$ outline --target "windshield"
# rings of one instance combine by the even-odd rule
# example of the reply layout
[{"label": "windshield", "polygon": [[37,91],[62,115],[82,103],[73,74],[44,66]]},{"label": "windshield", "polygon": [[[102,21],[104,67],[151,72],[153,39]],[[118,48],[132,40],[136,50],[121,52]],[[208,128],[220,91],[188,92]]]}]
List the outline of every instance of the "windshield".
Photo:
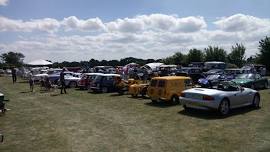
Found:
[{"label": "windshield", "polygon": [[219,75],[208,75],[206,79],[210,80],[217,79],[221,76]]},{"label": "windshield", "polygon": [[242,79],[254,79],[254,74],[240,74],[235,78]]}]

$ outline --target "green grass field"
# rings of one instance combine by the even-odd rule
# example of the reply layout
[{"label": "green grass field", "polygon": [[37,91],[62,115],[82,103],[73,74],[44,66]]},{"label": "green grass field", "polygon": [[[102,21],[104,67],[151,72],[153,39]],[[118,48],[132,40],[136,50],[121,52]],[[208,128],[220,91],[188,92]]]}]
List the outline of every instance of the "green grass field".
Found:
[{"label": "green grass field", "polygon": [[29,92],[28,84],[21,81],[13,85],[10,78],[4,77],[0,77],[0,92],[3,92],[8,99],[7,108],[12,110],[7,111],[5,115],[0,115],[0,131],[5,135],[5,139],[4,143],[0,143],[0,152],[86,152],[121,151],[147,152],[172,151],[212,151],[216,152],[227,151],[270,151],[270,90],[264,90],[260,91],[262,99],[262,109],[256,110],[249,107],[233,110],[231,116],[222,119],[214,112],[193,110],[186,113],[180,105],[170,105],[162,103],[158,104],[151,104],[150,99],[132,98],[127,95],[119,96],[116,94],[93,94],[74,89],[68,89],[68,94],[64,95],[60,95],[58,90],[55,92],[40,92],[40,88],[36,87],[33,93]]}]

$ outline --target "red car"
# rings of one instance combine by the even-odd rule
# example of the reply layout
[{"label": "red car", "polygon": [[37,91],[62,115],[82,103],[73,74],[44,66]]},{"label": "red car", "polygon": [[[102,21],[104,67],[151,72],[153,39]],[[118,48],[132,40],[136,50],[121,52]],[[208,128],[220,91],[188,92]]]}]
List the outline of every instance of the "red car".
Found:
[{"label": "red car", "polygon": [[83,73],[81,78],[78,82],[77,86],[81,89],[88,89],[88,88],[93,80],[94,80],[96,76],[101,75],[103,74],[101,73]]}]

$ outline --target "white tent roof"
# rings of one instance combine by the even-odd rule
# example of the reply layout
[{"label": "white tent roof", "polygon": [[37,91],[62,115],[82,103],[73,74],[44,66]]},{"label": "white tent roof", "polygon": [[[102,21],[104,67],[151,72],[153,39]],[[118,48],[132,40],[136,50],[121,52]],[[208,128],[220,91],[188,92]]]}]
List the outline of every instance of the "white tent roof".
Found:
[{"label": "white tent roof", "polygon": [[43,66],[48,65],[52,65],[52,63],[42,59],[37,59],[39,60],[35,60],[28,63],[26,64],[30,65]]}]

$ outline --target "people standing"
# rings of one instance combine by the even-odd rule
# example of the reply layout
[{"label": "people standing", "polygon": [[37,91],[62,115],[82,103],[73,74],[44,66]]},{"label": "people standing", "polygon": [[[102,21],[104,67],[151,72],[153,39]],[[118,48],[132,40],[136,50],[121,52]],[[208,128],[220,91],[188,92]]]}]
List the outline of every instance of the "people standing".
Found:
[{"label": "people standing", "polygon": [[63,94],[63,89],[65,94],[66,94],[65,78],[64,77],[65,68],[63,68],[60,74],[60,78],[61,88],[61,94]]},{"label": "people standing", "polygon": [[15,83],[17,79],[16,76],[16,69],[14,68],[12,68],[12,75],[13,85]]},{"label": "people standing", "polygon": [[32,71],[29,76],[29,81],[30,91],[33,92],[34,86],[34,81]]}]

